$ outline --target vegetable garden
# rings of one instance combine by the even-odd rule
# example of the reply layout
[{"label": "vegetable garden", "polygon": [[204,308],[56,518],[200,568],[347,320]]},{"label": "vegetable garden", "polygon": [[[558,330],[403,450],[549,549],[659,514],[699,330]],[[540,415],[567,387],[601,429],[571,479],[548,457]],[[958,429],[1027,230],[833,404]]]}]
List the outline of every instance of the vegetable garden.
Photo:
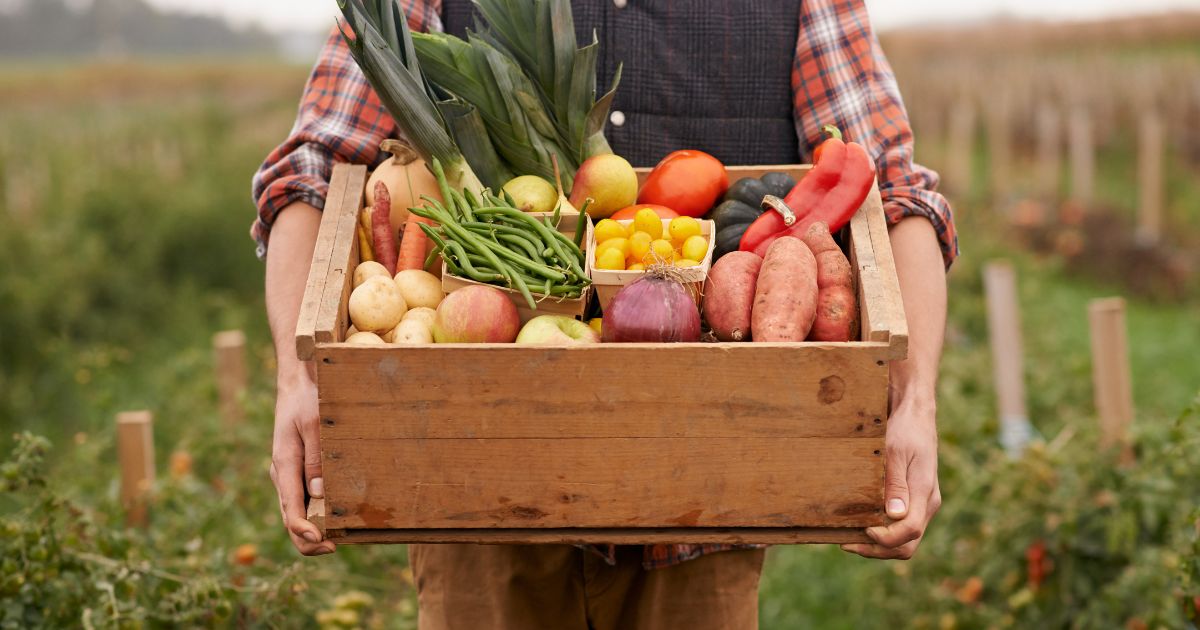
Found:
[{"label": "vegetable garden", "polygon": [[[298,559],[281,530],[267,471],[273,396],[273,356],[262,315],[260,268],[244,231],[252,215],[243,184],[264,153],[289,127],[304,69],[131,66],[3,72],[0,85],[17,96],[0,110],[0,168],[4,210],[0,215],[0,422],[5,430],[1,527],[0,623],[7,627],[82,625],[90,627],[226,626],[415,627],[415,601],[402,547],[342,547],[333,557]],[[1094,188],[1082,204],[1070,185],[1034,191],[1054,151],[1037,147],[1037,108],[1010,107],[1008,149],[997,150],[981,114],[954,114],[975,107],[976,99],[936,98],[926,55],[893,56],[909,101],[917,125],[918,160],[950,166],[955,150],[972,158],[954,201],[965,255],[951,272],[950,322],[939,397],[943,506],[915,560],[905,563],[868,562],[830,547],[777,547],[769,554],[761,598],[762,627],[871,627],[901,619],[909,627],[1194,627],[1200,593],[1200,370],[1192,354],[1200,344],[1200,310],[1186,252],[1198,240],[1196,166],[1187,132],[1165,134],[1158,175],[1164,195],[1138,193],[1156,178],[1153,165],[1139,167],[1136,135],[1116,129],[1155,129],[1126,123],[1091,138]],[[1177,278],[1160,290],[1133,273],[1112,273],[1091,249],[1113,243],[1145,257],[1146,243],[1170,252]],[[1124,294],[1125,349],[1093,344],[1089,327],[1113,321],[1088,312],[1092,299]],[[1138,49],[1138,67],[1186,67],[1195,53]],[[1033,430],[1019,458],[1004,452],[1014,416],[1028,419]],[[987,175],[1006,154],[1010,185],[998,190]],[[1141,238],[1118,238],[1095,223],[1095,215]],[[145,523],[122,505],[123,494],[143,503]],[[1131,399],[1121,400],[1121,364],[1132,374]],[[988,336],[1004,326],[1021,336],[1021,352],[1011,352],[1012,334]],[[1169,102],[1163,120],[1178,121]]]}]

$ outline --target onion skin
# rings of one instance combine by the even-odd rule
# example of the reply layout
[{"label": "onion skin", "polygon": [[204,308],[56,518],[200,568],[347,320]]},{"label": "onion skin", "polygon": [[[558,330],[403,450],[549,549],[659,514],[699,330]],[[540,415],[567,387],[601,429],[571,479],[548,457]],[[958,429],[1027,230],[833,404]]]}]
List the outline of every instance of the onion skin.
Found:
[{"label": "onion skin", "polygon": [[648,271],[646,275],[625,286],[615,295],[605,311],[601,342],[663,343],[668,342],[699,342],[701,332],[700,315],[694,299],[679,281]]}]

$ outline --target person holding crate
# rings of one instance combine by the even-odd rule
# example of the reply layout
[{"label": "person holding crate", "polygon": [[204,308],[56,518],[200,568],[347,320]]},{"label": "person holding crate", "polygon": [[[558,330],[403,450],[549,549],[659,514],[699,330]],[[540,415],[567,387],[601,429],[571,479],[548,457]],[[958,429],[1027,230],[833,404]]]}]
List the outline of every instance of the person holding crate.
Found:
[{"label": "person holding crate", "polygon": [[[843,545],[844,550],[870,558],[905,559],[913,556],[941,500],[937,477],[936,381],[946,315],[945,272],[959,252],[950,207],[936,190],[937,174],[913,163],[913,138],[895,79],[873,31],[862,0],[789,0],[769,3],[735,0],[718,7],[701,0],[573,1],[577,24],[597,29],[602,43],[598,82],[608,84],[619,60],[625,68],[606,133],[614,151],[636,164],[649,165],[676,148],[702,149],[729,164],[781,164],[808,161],[830,123],[867,148],[875,161],[910,333],[908,359],[891,364],[891,407],[886,436],[886,510],[893,523],[867,530],[873,544]],[[764,550],[754,546],[708,545],[584,548],[561,545],[525,546],[411,545],[410,554],[418,589],[421,628],[658,628],[741,628],[757,626],[757,591]],[[332,33],[308,81],[293,132],[264,162],[252,186],[260,214],[251,231],[266,262],[266,304],[278,356],[278,387],[271,476],[277,488],[284,525],[296,548],[305,555],[331,554],[336,547],[305,519],[306,497],[323,497],[314,366],[297,360],[293,338],[333,163],[379,163],[379,142],[396,134],[395,125],[352,59],[339,33]],[[459,35],[473,23],[469,0],[407,0],[401,3],[413,30],[443,30]]]}]

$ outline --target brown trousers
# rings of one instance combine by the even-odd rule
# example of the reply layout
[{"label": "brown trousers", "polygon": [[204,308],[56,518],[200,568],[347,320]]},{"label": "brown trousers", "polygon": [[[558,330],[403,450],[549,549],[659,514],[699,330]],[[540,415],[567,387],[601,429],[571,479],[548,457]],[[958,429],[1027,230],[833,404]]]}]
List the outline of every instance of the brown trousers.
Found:
[{"label": "brown trousers", "polygon": [[420,630],[652,630],[677,628],[687,630],[736,630],[757,628],[759,579],[765,550],[733,550],[714,553],[667,568],[647,570],[642,567],[642,547],[618,547],[614,567],[593,553],[568,545],[510,545],[424,544],[409,546],[409,555],[418,593]]}]

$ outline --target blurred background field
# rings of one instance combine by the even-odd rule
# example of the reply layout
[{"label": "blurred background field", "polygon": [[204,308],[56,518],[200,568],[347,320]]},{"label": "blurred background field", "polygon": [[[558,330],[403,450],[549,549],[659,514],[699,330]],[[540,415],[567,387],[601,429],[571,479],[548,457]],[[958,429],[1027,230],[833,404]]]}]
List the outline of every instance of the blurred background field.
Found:
[{"label": "blurred background field", "polygon": [[[761,603],[763,628],[954,627],[1194,628],[1200,596],[1200,295],[1197,271],[1200,219],[1200,13],[1061,24],[1016,21],[889,31],[882,35],[915,124],[918,160],[942,171],[952,195],[964,255],[950,272],[950,319],[940,392],[941,472],[945,505],[912,563],[876,563],[821,547],[777,548],[769,555]],[[264,44],[265,33],[207,22],[208,43],[147,58],[139,43],[117,37],[84,45],[87,19],[73,33],[79,48],[33,59],[7,35],[0,36],[0,324],[0,451],[6,454],[0,499],[0,626],[228,626],[415,627],[415,602],[402,548],[342,548],[335,556],[301,561],[284,537],[267,473],[273,402],[273,355],[263,315],[262,270],[247,232],[253,213],[248,181],[261,160],[289,130],[312,52],[298,35]],[[1011,260],[1017,270],[1029,415],[1040,436],[1022,459],[1009,460],[1001,450],[980,268],[996,257]],[[1135,405],[1135,463],[1121,466],[1115,454],[1098,450],[1086,314],[1089,299],[1126,295]],[[147,530],[123,529],[113,417],[129,409],[152,409],[159,478]],[[246,421],[230,430],[219,418],[211,336],[227,328],[246,331],[249,386],[243,399]],[[1157,232],[1145,225],[1139,177],[1139,130],[1148,115],[1163,126],[1163,195]],[[1084,111],[1094,162],[1094,188],[1081,192],[1072,173],[1069,128]],[[1,13],[0,34],[16,33],[17,13]],[[0,10],[57,5],[8,2]],[[99,7],[146,8],[110,0]],[[18,438],[25,430],[49,439]]]}]

